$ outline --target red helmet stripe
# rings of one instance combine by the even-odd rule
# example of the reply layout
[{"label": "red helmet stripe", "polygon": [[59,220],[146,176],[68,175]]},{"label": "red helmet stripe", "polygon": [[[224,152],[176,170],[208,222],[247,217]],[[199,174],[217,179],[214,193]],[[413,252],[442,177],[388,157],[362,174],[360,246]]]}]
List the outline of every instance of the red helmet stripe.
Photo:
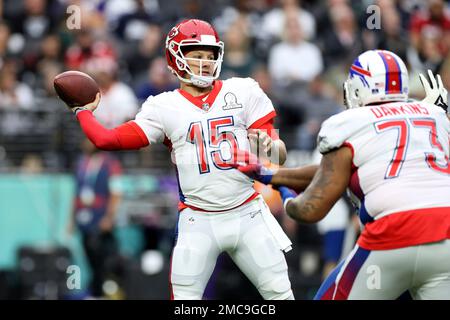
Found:
[{"label": "red helmet stripe", "polygon": [[386,94],[401,93],[402,83],[401,74],[401,70],[396,58],[389,53],[385,51],[377,51],[382,59],[386,69],[386,79],[385,90]]}]

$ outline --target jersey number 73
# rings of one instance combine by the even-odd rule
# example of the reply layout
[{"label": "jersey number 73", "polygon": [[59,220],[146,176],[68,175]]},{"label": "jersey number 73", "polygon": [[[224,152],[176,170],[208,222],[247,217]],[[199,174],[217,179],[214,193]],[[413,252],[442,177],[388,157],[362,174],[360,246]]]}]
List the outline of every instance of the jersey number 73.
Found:
[{"label": "jersey number 73", "polygon": [[[408,119],[398,119],[394,120],[389,120],[378,122],[374,125],[378,134],[388,130],[396,130],[398,131],[396,146],[393,156],[386,171],[385,178],[395,178],[399,176],[403,164],[405,160],[410,138],[410,125]],[[410,119],[412,126],[426,130],[429,130],[430,139],[429,140],[432,147],[438,149],[436,152],[444,153],[444,150],[437,138],[437,132],[435,119],[430,118],[424,118],[420,119]],[[445,164],[441,165],[436,161],[437,157],[435,152],[425,152],[425,160],[427,164],[431,169],[444,174],[450,174],[450,170],[448,161],[449,159],[447,155],[444,155],[445,160]]]}]

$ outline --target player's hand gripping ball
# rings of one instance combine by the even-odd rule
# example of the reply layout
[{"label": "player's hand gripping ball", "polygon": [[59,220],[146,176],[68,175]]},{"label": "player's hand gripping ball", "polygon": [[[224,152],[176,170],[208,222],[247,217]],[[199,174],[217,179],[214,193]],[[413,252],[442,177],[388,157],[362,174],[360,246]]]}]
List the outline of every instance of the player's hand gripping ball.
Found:
[{"label": "player's hand gripping ball", "polygon": [[94,111],[98,104],[100,97],[100,90],[98,85],[93,78],[83,72],[75,71],[67,71],[57,75],[54,79],[54,87],[57,94],[73,112],[75,112],[81,109],[86,109]]}]

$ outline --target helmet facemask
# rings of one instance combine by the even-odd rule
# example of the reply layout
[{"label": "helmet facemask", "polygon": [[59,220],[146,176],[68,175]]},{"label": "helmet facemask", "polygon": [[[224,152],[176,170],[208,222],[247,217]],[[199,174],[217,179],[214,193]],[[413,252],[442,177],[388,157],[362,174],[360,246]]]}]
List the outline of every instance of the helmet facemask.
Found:
[{"label": "helmet facemask", "polygon": [[360,99],[358,95],[358,89],[353,89],[351,79],[347,79],[343,84],[343,90],[344,106],[347,110],[348,109],[354,108],[362,106],[361,100]]},{"label": "helmet facemask", "polygon": [[[214,38],[214,43],[205,43],[194,42],[191,40],[184,40],[179,43],[172,40],[168,45],[169,52],[175,60],[176,65],[180,72],[177,71],[170,67],[169,68],[180,80],[186,83],[190,83],[197,87],[204,88],[208,87],[219,77],[223,58],[224,45],[222,41],[216,42]],[[215,59],[213,60],[204,59],[188,58],[184,55],[187,50],[192,50],[195,48],[213,48]],[[206,64],[213,64],[212,69],[212,75],[208,76],[202,75],[204,66]],[[190,67],[188,62],[196,61],[199,65],[199,74],[195,74]]]}]

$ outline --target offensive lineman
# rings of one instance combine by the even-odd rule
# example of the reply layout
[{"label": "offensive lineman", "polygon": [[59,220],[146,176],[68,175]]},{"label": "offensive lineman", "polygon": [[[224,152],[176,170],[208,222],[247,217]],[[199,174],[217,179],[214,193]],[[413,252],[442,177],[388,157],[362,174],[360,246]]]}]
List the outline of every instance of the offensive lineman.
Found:
[{"label": "offensive lineman", "polygon": [[[437,81],[429,71],[431,85],[420,75],[427,97],[423,102],[408,102],[408,73],[403,61],[392,52],[381,50],[371,50],[362,54],[352,64],[348,80],[344,84],[347,110],[331,117],[323,123],[318,138],[318,147],[323,156],[319,167],[314,166],[292,169],[282,169],[272,176],[271,172],[256,163],[236,167],[242,172],[259,180],[279,187],[288,215],[297,221],[311,223],[321,220],[347,188],[352,199],[359,212],[359,217],[364,228],[353,250],[334,270],[323,283],[314,299],[395,299],[408,290],[414,299],[450,299],[450,182],[449,145],[450,123],[446,113],[447,92],[438,74]],[[304,192],[299,197],[284,185]]]}]

